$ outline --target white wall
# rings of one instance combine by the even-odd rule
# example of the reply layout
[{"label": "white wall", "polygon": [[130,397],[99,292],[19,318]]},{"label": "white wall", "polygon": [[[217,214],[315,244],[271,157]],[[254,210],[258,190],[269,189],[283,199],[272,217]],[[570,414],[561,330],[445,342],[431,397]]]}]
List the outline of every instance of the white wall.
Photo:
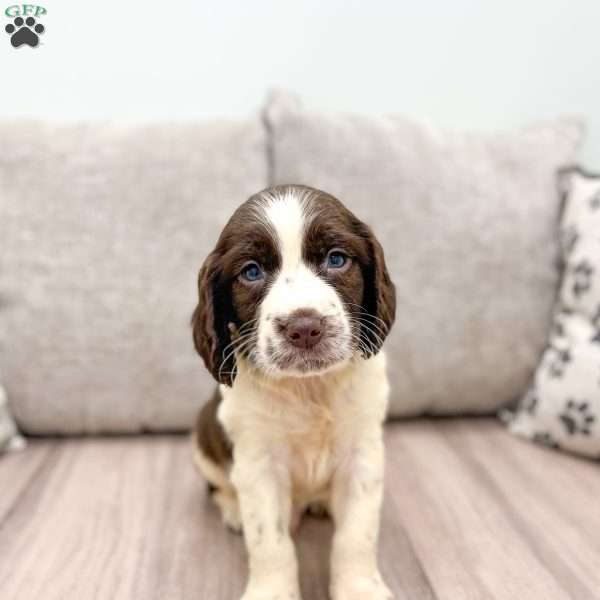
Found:
[{"label": "white wall", "polygon": [[3,29],[8,20],[3,14],[0,35],[0,117],[23,115],[64,118],[99,117],[142,119],[240,115],[259,108],[269,86],[297,89],[310,107],[375,112],[400,112],[461,128],[495,128],[511,126],[560,113],[581,113],[589,120],[589,137],[581,157],[589,168],[600,168],[600,0],[404,1],[305,0],[291,3],[283,0],[180,0],[176,2],[126,1],[42,0],[49,13],[42,19],[47,29],[41,47],[13,49]]}]

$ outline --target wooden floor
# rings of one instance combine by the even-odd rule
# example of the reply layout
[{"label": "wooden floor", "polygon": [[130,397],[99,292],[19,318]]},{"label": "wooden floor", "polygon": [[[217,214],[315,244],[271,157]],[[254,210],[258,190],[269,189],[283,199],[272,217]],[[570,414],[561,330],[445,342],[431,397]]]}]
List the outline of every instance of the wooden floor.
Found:
[{"label": "wooden floor", "polygon": [[[380,544],[381,569],[397,600],[449,599],[574,600],[600,599],[600,465],[539,448],[512,437],[494,420],[426,420],[390,425],[387,431],[387,487]],[[121,600],[239,600],[247,572],[242,538],[224,530],[192,466],[187,438],[172,436],[147,437],[33,441],[25,452],[0,458],[0,599],[5,600]],[[328,522],[309,519],[303,523],[298,539],[304,600],[327,599],[327,556],[332,527]]]}]

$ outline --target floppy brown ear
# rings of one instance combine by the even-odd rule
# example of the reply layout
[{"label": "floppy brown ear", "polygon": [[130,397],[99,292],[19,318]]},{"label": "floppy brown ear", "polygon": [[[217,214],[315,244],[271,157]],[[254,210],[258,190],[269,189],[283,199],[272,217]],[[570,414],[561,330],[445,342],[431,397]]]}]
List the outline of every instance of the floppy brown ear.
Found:
[{"label": "floppy brown ear", "polygon": [[363,270],[364,282],[363,313],[362,317],[367,323],[361,327],[361,339],[364,343],[363,346],[369,350],[364,353],[367,357],[378,353],[395,320],[396,302],[395,286],[390,277],[386,266],[383,248],[369,227],[362,223],[362,233],[368,242],[370,259],[369,263]]},{"label": "floppy brown ear", "polygon": [[220,289],[219,282],[219,260],[217,254],[213,253],[208,256],[199,272],[198,281],[198,304],[193,314],[192,319],[193,336],[195,348],[202,358],[206,367],[218,382],[230,386],[232,385],[235,366],[235,357],[233,353],[228,358],[225,351],[231,340],[228,326],[230,315],[227,306],[230,299],[225,290]]}]

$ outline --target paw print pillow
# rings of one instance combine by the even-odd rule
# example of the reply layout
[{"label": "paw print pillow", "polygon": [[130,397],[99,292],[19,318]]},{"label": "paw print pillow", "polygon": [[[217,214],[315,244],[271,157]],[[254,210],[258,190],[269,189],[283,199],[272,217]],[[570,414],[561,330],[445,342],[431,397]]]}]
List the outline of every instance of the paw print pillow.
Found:
[{"label": "paw print pillow", "polygon": [[511,417],[509,427],[513,432],[547,445],[600,459],[600,176],[592,176],[576,169],[561,175],[561,183],[565,192],[565,205],[560,227],[561,250],[563,267],[562,281],[549,342],[536,372],[532,386],[521,401],[516,413]]}]

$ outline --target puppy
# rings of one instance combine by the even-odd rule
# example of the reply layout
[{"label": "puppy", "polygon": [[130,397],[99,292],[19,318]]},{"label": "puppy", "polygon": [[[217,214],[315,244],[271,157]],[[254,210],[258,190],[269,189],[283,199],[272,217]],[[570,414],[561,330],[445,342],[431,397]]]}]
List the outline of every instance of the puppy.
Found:
[{"label": "puppy", "polygon": [[331,595],[334,600],[381,600],[392,598],[377,569],[376,550],[384,472],[382,430],[389,388],[382,345],[395,319],[395,288],[388,275],[381,246],[370,229],[330,194],[303,186],[290,185],[270,188],[251,197],[235,211],[200,271],[198,281],[199,301],[192,319],[195,347],[219,385],[216,394],[200,413],[195,432],[195,461],[206,479],[225,522],[234,530],[243,530],[249,557],[249,580],[242,600],[300,600],[297,563],[291,533],[306,510],[327,511],[335,522],[331,561]]}]

